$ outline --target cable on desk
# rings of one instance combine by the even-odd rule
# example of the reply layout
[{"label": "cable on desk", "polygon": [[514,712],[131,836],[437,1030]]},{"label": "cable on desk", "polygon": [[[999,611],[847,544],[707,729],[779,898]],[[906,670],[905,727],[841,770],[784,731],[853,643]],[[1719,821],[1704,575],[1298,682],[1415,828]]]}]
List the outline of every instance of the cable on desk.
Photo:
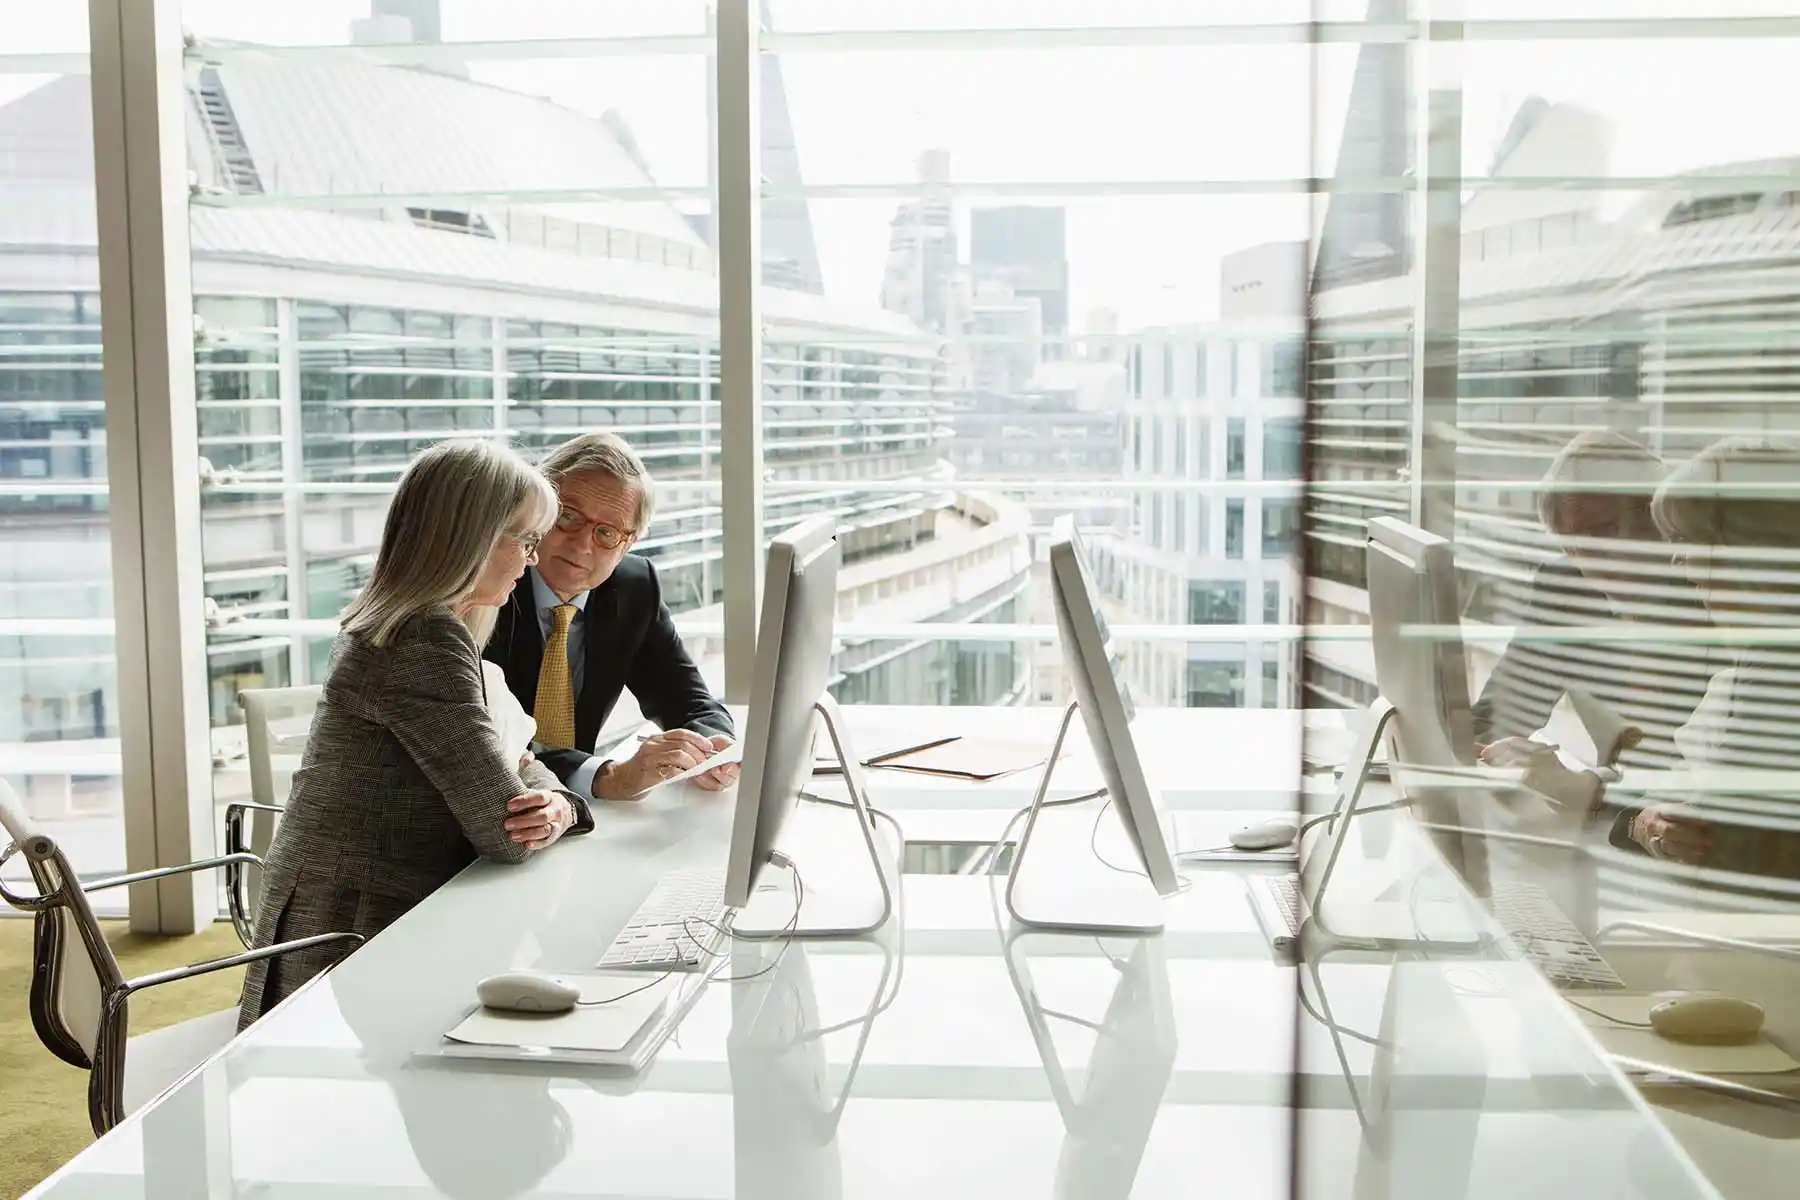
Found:
[{"label": "cable on desk", "polygon": [[804,903],[804,884],[802,876],[793,861],[776,852],[780,859],[779,865],[790,871],[794,879],[796,900],[793,916],[780,934],[782,945],[774,960],[757,971],[741,976],[720,977],[713,973],[729,956],[729,952],[712,950],[688,928],[693,923],[699,923],[728,940],[736,940],[736,934],[728,928],[703,918],[683,917],[682,930],[694,944],[697,952],[715,960],[713,971],[707,971],[704,983],[718,982],[733,983],[752,980],[772,972],[780,966],[793,942]]},{"label": "cable on desk", "polygon": [[576,1007],[595,1007],[609,1005],[651,989],[664,982],[675,974],[675,972],[665,972],[643,985],[605,1000],[587,1001],[576,1001]]},{"label": "cable on desk", "polygon": [[1641,1029],[1650,1029],[1654,1026],[1648,1021],[1643,1022],[1633,1021],[1617,1017],[1586,1005],[1580,1003],[1564,995],[1563,1000],[1572,1007],[1596,1017],[1614,1024],[1626,1027]]},{"label": "cable on desk", "polygon": [[[1109,869],[1121,873],[1148,880],[1150,878],[1147,872],[1131,867],[1118,865],[1108,860],[1098,846],[1098,831],[1105,815],[1112,805],[1112,799],[1109,795],[1099,810],[1090,831],[1090,850],[1096,860]],[[1174,894],[1183,894],[1192,888],[1192,881],[1183,874],[1179,879],[1179,886]]]}]

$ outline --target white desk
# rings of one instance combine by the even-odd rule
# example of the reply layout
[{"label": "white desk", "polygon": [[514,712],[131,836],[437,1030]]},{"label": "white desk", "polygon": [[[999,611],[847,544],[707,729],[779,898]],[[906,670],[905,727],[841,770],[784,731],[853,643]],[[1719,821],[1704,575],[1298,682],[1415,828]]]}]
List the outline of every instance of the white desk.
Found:
[{"label": "white desk", "polygon": [[[1002,936],[986,879],[908,876],[904,921],[873,940],[796,945],[772,975],[709,988],[649,1070],[636,1079],[584,1068],[443,1061],[427,1055],[472,1003],[475,981],[503,968],[586,969],[663,871],[722,858],[732,799],[672,789],[637,805],[608,807],[598,829],[517,868],[477,863],[158,1102],[99,1141],[32,1194],[63,1200],[164,1197],[767,1197],[1185,1197],[1706,1196],[1663,1131],[1597,1056],[1577,1024],[1534,973],[1513,964],[1333,958],[1317,972],[1332,1021],[1395,1044],[1370,1089],[1374,1050],[1298,1014],[1295,969],[1272,959],[1233,871],[1190,868],[1191,888],[1168,903],[1169,933],[1151,940]],[[1144,713],[1140,733],[1149,772],[1175,807],[1224,819],[1259,796],[1285,808],[1295,783],[1300,718],[1293,712]],[[1030,793],[1031,779],[958,786],[875,774],[876,799],[914,830],[987,822]],[[1053,725],[1055,713],[957,710],[956,725],[1002,736]],[[945,715],[859,711],[858,723],[931,724]],[[740,948],[746,966],[766,949]]]}]

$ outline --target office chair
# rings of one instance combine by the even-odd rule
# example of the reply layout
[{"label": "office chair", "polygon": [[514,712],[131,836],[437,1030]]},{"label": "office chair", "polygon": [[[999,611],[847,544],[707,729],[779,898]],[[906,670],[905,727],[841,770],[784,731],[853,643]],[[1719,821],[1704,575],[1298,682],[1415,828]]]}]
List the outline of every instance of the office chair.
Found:
[{"label": "office chair", "polygon": [[22,896],[0,882],[0,897],[14,908],[34,915],[34,964],[29,1003],[34,1028],[46,1048],[65,1062],[90,1072],[89,1115],[96,1136],[103,1135],[127,1115],[189,1073],[235,1035],[237,1010],[231,1009],[128,1040],[128,999],[138,991],[324,944],[346,941],[359,946],[362,936],[348,933],[319,935],[125,980],[89,903],[90,892],[235,865],[261,865],[253,855],[242,853],[82,883],[52,837],[35,826],[9,783],[0,778],[0,823],[12,841],[0,855],[0,866],[22,852],[38,894]]},{"label": "office chair", "polygon": [[[225,814],[224,843],[227,856],[245,854],[260,857],[268,852],[286,793],[277,796],[275,758],[279,752],[296,755],[304,749],[310,730],[299,722],[309,720],[323,692],[319,685],[297,687],[244,689],[237,697],[246,719],[246,753],[251,795],[250,801],[228,803]],[[243,921],[239,931],[247,946],[255,896],[260,892],[260,870],[238,861],[224,868],[233,922]]]}]

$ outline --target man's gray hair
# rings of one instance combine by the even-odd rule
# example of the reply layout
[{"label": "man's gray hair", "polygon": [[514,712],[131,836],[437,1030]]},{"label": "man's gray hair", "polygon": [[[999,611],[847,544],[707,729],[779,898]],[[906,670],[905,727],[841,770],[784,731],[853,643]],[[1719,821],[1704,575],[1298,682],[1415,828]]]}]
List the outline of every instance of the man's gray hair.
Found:
[{"label": "man's gray hair", "polygon": [[[404,473],[389,507],[376,563],[370,579],[341,615],[341,628],[383,647],[408,620],[425,612],[451,609],[468,600],[499,541],[507,532],[547,532],[558,512],[555,494],[542,475],[512,451],[487,440],[457,439],[439,443],[417,454]],[[498,611],[485,605],[470,612],[465,619],[479,644],[485,644]]]},{"label": "man's gray hair", "polygon": [[655,499],[653,482],[641,458],[624,440],[609,432],[597,432],[579,436],[555,448],[540,462],[540,470],[553,486],[559,487],[563,480],[574,475],[590,473],[600,474],[636,490],[638,498],[635,530],[627,531],[641,535],[647,530],[654,512]]},{"label": "man's gray hair", "polygon": [[1800,550],[1800,446],[1740,436],[1716,442],[1675,469],[1656,492],[1652,505],[1652,516],[1666,537],[1688,545],[1746,549]]}]

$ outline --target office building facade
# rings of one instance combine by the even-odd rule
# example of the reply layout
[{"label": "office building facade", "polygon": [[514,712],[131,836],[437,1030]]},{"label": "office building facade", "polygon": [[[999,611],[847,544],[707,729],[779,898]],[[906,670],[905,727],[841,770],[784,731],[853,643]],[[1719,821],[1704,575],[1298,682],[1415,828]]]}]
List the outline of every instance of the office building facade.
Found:
[{"label": "office building facade", "polygon": [[[448,436],[498,437],[533,456],[580,432],[612,429],[637,447],[659,484],[659,516],[635,551],[657,561],[666,600],[689,627],[704,666],[716,666],[721,579],[717,295],[710,248],[680,212],[654,204],[392,206],[379,210],[209,206],[209,195],[378,190],[396,178],[453,192],[558,187],[566,170],[649,186],[605,122],[453,74],[340,61],[201,65],[190,74],[188,133],[195,194],[191,227],[211,700],[223,798],[243,788],[236,696],[242,688],[318,682],[329,650],[330,622],[369,575],[391,486],[416,450]],[[769,533],[820,511],[838,514],[846,556],[845,607],[901,620],[1022,620],[1030,551],[1022,514],[1009,505],[959,492],[946,463],[947,369],[936,339],[900,315],[835,306],[806,288],[767,288],[764,413]],[[70,75],[0,107],[0,144],[11,199],[0,210],[0,575],[8,615],[30,622],[107,618],[110,577],[88,82]],[[0,740],[41,816],[117,809],[117,716],[110,635],[11,638],[0,662]],[[833,685],[845,698],[932,703],[1006,703],[1027,693],[1024,647],[918,641],[845,648]]]}]

